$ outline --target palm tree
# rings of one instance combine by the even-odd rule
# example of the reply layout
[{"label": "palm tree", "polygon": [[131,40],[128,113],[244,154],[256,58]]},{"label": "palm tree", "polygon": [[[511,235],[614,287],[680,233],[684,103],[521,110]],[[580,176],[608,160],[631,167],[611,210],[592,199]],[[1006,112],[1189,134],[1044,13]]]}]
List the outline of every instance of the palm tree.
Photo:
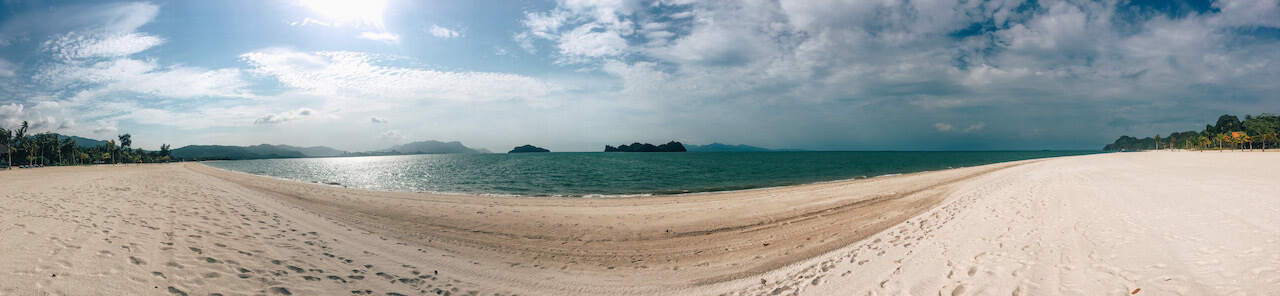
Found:
[{"label": "palm tree", "polygon": [[[14,149],[15,146],[21,147],[19,142],[22,142],[26,132],[28,128],[28,121],[23,121],[21,125],[20,129],[16,130],[14,136],[6,140],[5,143],[10,150],[9,159],[9,164],[12,165],[12,159],[13,155],[16,151]],[[6,131],[6,137],[8,136]]]},{"label": "palm tree", "polygon": [[1155,146],[1156,150],[1160,150],[1161,137],[1158,133],[1154,138],[1155,142]]},{"label": "palm tree", "polygon": [[12,136],[12,132],[1,127],[0,128],[0,145],[3,145],[5,154],[6,153],[9,155],[8,162],[6,162],[7,167],[12,166],[11,162],[12,154],[12,149],[10,143]]},{"label": "palm tree", "polygon": [[24,150],[28,151],[26,156],[29,166],[35,163],[36,157],[36,153],[38,153],[39,146],[37,142],[32,140],[27,140],[22,143]]},{"label": "palm tree", "polygon": [[1278,141],[1276,132],[1270,132],[1272,133],[1267,133],[1260,136],[1261,137],[1260,141],[1262,144],[1262,150],[1265,152],[1267,146],[1266,143],[1273,143]]},{"label": "palm tree", "polygon": [[75,164],[76,160],[74,153],[76,147],[75,140],[69,137],[62,139],[60,147],[61,157],[64,163],[69,164]]},{"label": "palm tree", "polygon": [[1240,135],[1238,142],[1239,141],[1243,143],[1249,143],[1249,150],[1252,151],[1253,147],[1252,145],[1253,141],[1252,137],[1251,137],[1246,133],[1242,133],[1241,137]]},{"label": "palm tree", "polygon": [[1211,140],[1203,135],[1198,135],[1197,138],[1198,143],[1203,151],[1203,149],[1207,148],[1212,144]]},{"label": "palm tree", "polygon": [[111,164],[114,165],[115,163],[115,157],[116,145],[114,140],[110,140],[106,141],[106,148],[107,152],[110,156],[111,160]]}]

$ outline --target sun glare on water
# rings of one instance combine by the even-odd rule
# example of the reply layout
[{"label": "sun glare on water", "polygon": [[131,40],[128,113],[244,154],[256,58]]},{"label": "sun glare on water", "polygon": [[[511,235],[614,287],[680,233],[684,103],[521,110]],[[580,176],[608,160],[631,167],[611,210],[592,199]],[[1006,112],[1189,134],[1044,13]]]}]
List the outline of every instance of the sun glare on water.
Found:
[{"label": "sun glare on water", "polygon": [[302,0],[301,4],[320,14],[327,21],[333,22],[337,25],[367,25],[382,26],[383,22],[383,14],[387,5],[387,0]]}]

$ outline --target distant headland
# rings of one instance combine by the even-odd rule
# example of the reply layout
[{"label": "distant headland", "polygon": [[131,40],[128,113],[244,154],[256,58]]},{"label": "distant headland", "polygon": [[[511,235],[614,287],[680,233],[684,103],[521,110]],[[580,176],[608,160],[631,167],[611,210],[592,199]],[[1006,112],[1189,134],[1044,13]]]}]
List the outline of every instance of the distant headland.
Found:
[{"label": "distant headland", "polygon": [[1175,132],[1162,137],[1158,133],[1154,138],[1148,137],[1140,139],[1126,135],[1122,136],[1113,143],[1104,146],[1102,150],[1113,151],[1134,151],[1172,149],[1205,150],[1250,149],[1260,148],[1264,151],[1280,144],[1280,117],[1272,113],[1263,113],[1257,116],[1246,115],[1244,121],[1235,116],[1227,114],[1221,115],[1213,125],[1208,125],[1200,132],[1193,131]]}]

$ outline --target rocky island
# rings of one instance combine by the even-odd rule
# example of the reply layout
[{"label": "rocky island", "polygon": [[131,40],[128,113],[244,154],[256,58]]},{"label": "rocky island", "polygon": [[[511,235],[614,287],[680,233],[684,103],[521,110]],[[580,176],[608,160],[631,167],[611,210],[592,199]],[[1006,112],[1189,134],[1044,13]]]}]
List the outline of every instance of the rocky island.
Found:
[{"label": "rocky island", "polygon": [[516,147],[507,153],[525,153],[546,152],[550,152],[549,150],[542,148],[530,145],[525,145]]},{"label": "rocky island", "polygon": [[648,143],[634,143],[630,145],[621,145],[617,147],[606,145],[604,152],[685,152],[686,148],[679,142],[672,141],[666,144],[655,146]]}]

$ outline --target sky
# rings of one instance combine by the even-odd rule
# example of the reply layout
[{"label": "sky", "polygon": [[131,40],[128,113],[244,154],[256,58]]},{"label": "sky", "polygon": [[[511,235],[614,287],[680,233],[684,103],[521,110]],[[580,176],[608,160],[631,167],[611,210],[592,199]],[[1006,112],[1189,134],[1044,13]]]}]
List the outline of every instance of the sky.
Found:
[{"label": "sky", "polygon": [[28,120],[32,130],[106,140],[130,132],[138,149],[201,144],[326,146],[349,151],[369,151],[419,140],[460,141],[469,147],[503,151],[527,143],[557,151],[599,151],[607,144],[679,141],[688,144],[720,143],[817,150],[951,150],[1098,149],[1122,135],[1148,136],[1202,128],[1222,114],[1280,113],[1280,3],[1276,0],[1169,1],[1029,1],[879,0],[689,1],[577,0],[543,1],[267,0],[118,2],[5,0],[0,13],[0,127],[11,129]]}]

